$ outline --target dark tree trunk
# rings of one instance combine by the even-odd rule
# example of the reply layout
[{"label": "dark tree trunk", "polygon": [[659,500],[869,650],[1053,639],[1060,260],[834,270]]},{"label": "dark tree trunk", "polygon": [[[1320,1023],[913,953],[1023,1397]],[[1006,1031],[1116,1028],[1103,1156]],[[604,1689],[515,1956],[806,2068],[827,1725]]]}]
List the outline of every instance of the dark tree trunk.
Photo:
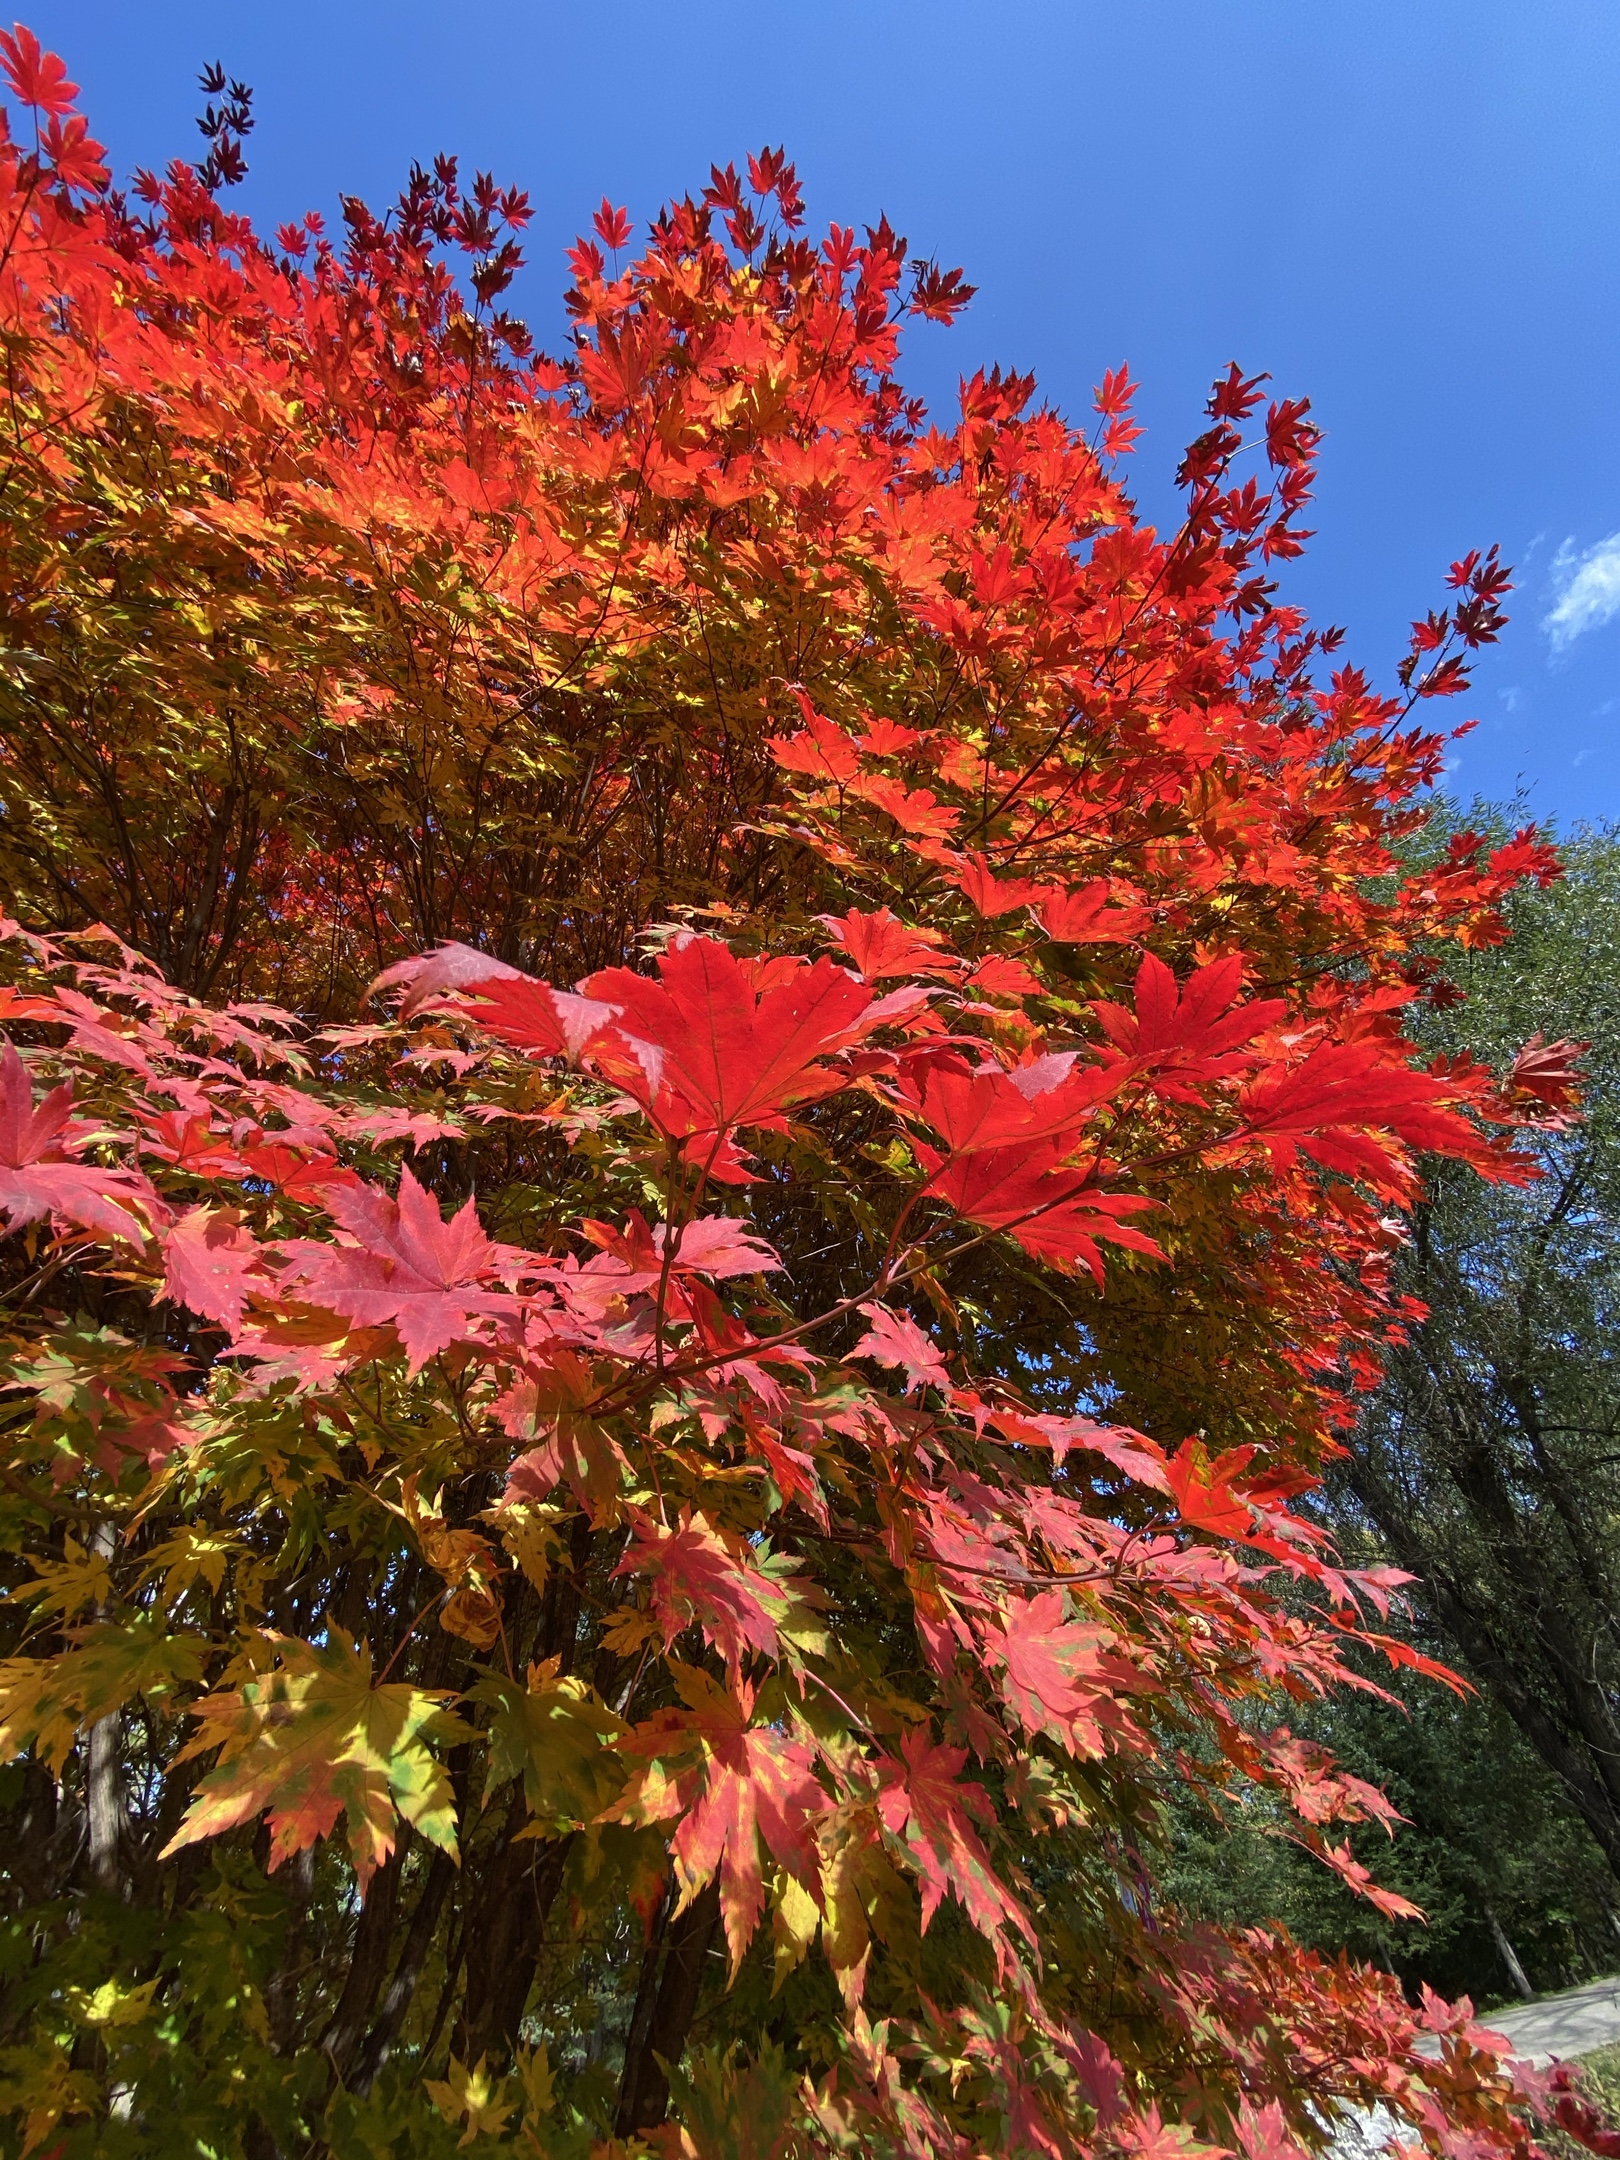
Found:
[{"label": "dark tree trunk", "polygon": [[[720,1917],[719,1883],[711,1881],[688,1908],[670,1921],[660,1942],[656,1936],[644,1963],[621,2082],[616,2134],[625,2138],[663,2123],[668,2111],[670,2070],[679,2064],[698,2005],[707,1957]],[[662,1969],[653,1988],[651,1971],[662,1947]]]}]

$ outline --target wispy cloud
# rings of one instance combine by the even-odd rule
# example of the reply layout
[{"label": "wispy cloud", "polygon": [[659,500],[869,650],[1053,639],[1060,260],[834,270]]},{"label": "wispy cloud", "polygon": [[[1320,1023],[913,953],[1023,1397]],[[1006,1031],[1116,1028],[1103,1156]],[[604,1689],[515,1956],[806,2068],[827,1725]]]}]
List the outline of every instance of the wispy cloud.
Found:
[{"label": "wispy cloud", "polygon": [[1620,533],[1615,533],[1578,553],[1567,539],[1560,548],[1551,567],[1558,596],[1555,605],[1543,619],[1543,626],[1556,652],[1587,632],[1604,626],[1620,613]]}]

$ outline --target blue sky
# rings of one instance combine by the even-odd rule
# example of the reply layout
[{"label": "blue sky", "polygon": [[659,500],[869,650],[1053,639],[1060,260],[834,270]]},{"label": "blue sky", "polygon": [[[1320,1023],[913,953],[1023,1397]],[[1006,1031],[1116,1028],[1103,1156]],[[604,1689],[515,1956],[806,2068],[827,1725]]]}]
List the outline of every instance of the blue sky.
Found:
[{"label": "blue sky", "polygon": [[28,22],[66,58],[117,171],[198,154],[196,69],[214,57],[254,85],[259,116],[241,200],[264,223],[335,204],[340,191],[386,203],[415,159],[445,148],[530,190],[537,208],[518,302],[542,341],[559,341],[564,248],[605,192],[639,218],[762,142],[785,142],[805,182],[812,223],[890,218],[920,251],[964,267],[980,294],[957,326],[915,336],[902,373],[937,405],[981,362],[1032,368],[1057,405],[1079,415],[1103,370],[1126,358],[1143,385],[1134,484],[1150,515],[1173,516],[1170,475],[1213,375],[1232,358],[1311,401],[1327,435],[1314,542],[1288,587],[1317,617],[1346,625],[1349,653],[1388,681],[1411,618],[1436,599],[1450,558],[1496,539],[1523,574],[1510,631],[1450,713],[1481,724],[1455,751],[1455,791],[1509,796],[1522,782],[1534,812],[1560,820],[1620,816],[1620,16],[1612,0],[1070,0],[775,0],[461,7],[418,0],[187,4],[185,0],[35,0]]}]

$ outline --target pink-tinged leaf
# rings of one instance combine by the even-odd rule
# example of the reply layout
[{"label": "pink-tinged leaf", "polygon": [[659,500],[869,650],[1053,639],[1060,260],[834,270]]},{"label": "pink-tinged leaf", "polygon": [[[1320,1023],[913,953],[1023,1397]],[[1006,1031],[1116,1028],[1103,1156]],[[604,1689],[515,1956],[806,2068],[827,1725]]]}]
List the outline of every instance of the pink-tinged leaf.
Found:
[{"label": "pink-tinged leaf", "polygon": [[651,1611],[663,1632],[666,1650],[685,1628],[696,1622],[735,1676],[749,1651],[774,1659],[779,1649],[777,1622],[787,1611],[790,1598],[780,1583],[747,1563],[720,1538],[701,1514],[689,1516],[674,1532],[648,1519],[638,1525],[633,1545],[614,1573],[640,1575],[651,1580]]},{"label": "pink-tinged leaf", "polygon": [[995,1813],[982,1787],[959,1777],[966,1751],[935,1744],[926,1732],[910,1731],[901,1738],[901,1761],[887,1763],[878,1805],[886,1829],[906,1845],[921,1878],[922,1926],[926,1930],[947,1890],[958,1899],[976,1927],[1005,1959],[1004,1931],[1010,1924],[1034,1949],[1037,1936],[1027,1916],[999,1878],[972,1818],[988,1823]]},{"label": "pink-tinged leaf", "polygon": [[364,1326],[392,1324],[407,1352],[409,1370],[414,1374],[430,1357],[464,1335],[473,1316],[509,1308],[515,1301],[490,1295],[481,1287],[493,1279],[503,1258],[483,1233],[471,1198],[447,1224],[437,1202],[406,1169],[402,1171],[398,1203],[372,1186],[327,1187],[322,1200],[327,1212],[358,1241],[358,1247],[300,1247],[290,1272],[305,1285],[307,1299]]},{"label": "pink-tinged leaf", "polygon": [[1116,1698],[1144,1694],[1160,1684],[1120,1652],[1116,1637],[1107,1629],[1065,1619],[1063,1591],[1055,1589],[1039,1594],[1009,1616],[1003,1628],[986,1638],[986,1657],[1004,1670],[1002,1695],[1022,1725],[1031,1733],[1045,1733],[1074,1756],[1094,1759],[1104,1753],[1104,1734],[1136,1738],[1134,1726],[1116,1709]]},{"label": "pink-tinged leaf", "polygon": [[1097,2130],[1105,2130],[1124,2114],[1125,2079],[1122,2067],[1105,2042],[1093,2033],[1072,2027],[1056,2036],[1056,2043],[1064,2059],[1079,2081],[1084,2098],[1095,2114]]},{"label": "pink-tinged leaf", "polygon": [[[753,1236],[747,1224],[729,1216],[700,1217],[681,1226],[667,1273],[674,1277],[690,1275],[722,1280],[781,1270],[782,1262],[774,1250]],[[587,1218],[579,1224],[583,1235],[603,1253],[620,1264],[628,1278],[617,1286],[624,1292],[652,1287],[665,1273],[665,1255],[669,1248],[670,1226],[662,1223],[649,1227],[638,1211],[632,1209],[622,1230]]]},{"label": "pink-tinged leaf", "polygon": [[474,1000],[458,1000],[460,1006],[483,1030],[505,1044],[536,1057],[561,1057],[576,1065],[591,1042],[614,1020],[616,1008],[589,998],[557,990],[532,978],[515,975],[477,985]]},{"label": "pink-tinged leaf", "polygon": [[[714,1279],[728,1279],[781,1270],[783,1264],[773,1249],[751,1233],[747,1226],[731,1217],[702,1217],[681,1226],[671,1267],[676,1271],[705,1276]],[[661,1258],[668,1241],[668,1225],[657,1225],[652,1235]]]},{"label": "pink-tinged leaf", "polygon": [[869,1358],[888,1367],[905,1370],[909,1391],[931,1386],[944,1390],[950,1387],[950,1376],[937,1346],[908,1315],[896,1313],[878,1303],[867,1303],[858,1308],[870,1323],[867,1332],[854,1346],[850,1355]]},{"label": "pink-tinged leaf", "polygon": [[1281,2107],[1273,2100],[1257,2110],[1246,2098],[1240,2104],[1238,2119],[1239,2146],[1246,2160],[1310,2160],[1310,2156],[1289,2128]]},{"label": "pink-tinged leaf", "polygon": [[233,1210],[197,1206],[181,1217],[164,1237],[165,1293],[192,1311],[233,1331],[239,1325],[255,1274],[263,1281],[261,1250]]},{"label": "pink-tinged leaf", "polygon": [[1057,1463],[1062,1464],[1071,1450],[1089,1451],[1100,1456],[1129,1480],[1163,1493],[1170,1491],[1163,1451],[1151,1440],[1126,1428],[1104,1426],[1087,1419],[998,1409],[993,1421],[997,1431],[1014,1444],[1050,1447]]},{"label": "pink-tinged leaf", "polygon": [[70,1124],[72,1084],[63,1082],[34,1107],[30,1075],[14,1046],[8,1042],[0,1054],[0,1210],[12,1231],[46,1217],[140,1247],[146,1232],[131,1207],[139,1207],[152,1222],[166,1220],[167,1211],[140,1172],[67,1160],[76,1137]]},{"label": "pink-tinged leaf", "polygon": [[1409,1900],[1378,1885],[1367,1868],[1354,1858],[1347,1842],[1331,1847],[1313,1831],[1310,1835],[1310,1846],[1345,1883],[1349,1888],[1387,1916],[1394,1919],[1423,1919],[1422,1909]]},{"label": "pink-tinged leaf", "polygon": [[821,1892],[814,1829],[828,1810],[828,1800],[814,1774],[814,1753],[804,1741],[771,1725],[750,1725],[755,1695],[745,1682],[732,1694],[701,1672],[678,1666],[673,1673],[687,1708],[660,1713],[620,1743],[627,1755],[678,1760],[700,1747],[700,1764],[671,1780],[657,1775],[636,1785],[608,1813],[609,1819],[643,1822],[681,1815],[671,1845],[683,1908],[718,1873],[723,1919],[734,1978],[765,1904],[760,1845],[819,1901]]},{"label": "pink-tinged leaf", "polygon": [[0,1210],[13,1230],[46,1216],[137,1247],[145,1243],[145,1231],[130,1206],[137,1206],[153,1221],[163,1221],[167,1212],[148,1183],[135,1172],[59,1163],[37,1163],[20,1170],[0,1170]]},{"label": "pink-tinged leaf", "polygon": [[7,1041],[0,1055],[0,1165],[16,1169],[47,1158],[60,1158],[64,1152],[73,1094],[71,1081],[58,1085],[35,1108],[30,1074],[14,1045]]},{"label": "pink-tinged leaf", "polygon": [[363,1004],[388,989],[403,986],[405,992],[397,1013],[401,1021],[409,1020],[430,1000],[473,985],[522,977],[518,968],[460,943],[448,942],[435,950],[398,961],[379,973],[367,987]]},{"label": "pink-tinged leaf", "polygon": [[429,1110],[413,1109],[404,1103],[397,1107],[348,1113],[333,1124],[342,1138],[367,1141],[376,1147],[394,1140],[406,1140],[412,1148],[424,1147],[439,1139],[461,1139],[466,1135],[460,1122]]}]

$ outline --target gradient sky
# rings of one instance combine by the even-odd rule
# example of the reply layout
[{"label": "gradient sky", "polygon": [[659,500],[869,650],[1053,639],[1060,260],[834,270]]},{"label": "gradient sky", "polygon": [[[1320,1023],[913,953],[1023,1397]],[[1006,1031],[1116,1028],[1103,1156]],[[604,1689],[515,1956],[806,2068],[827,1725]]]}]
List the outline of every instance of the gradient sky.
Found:
[{"label": "gradient sky", "polygon": [[1560,822],[1620,816],[1620,8],[1604,0],[1075,0],[844,0],[453,6],[439,0],[34,1],[27,21],[67,62],[117,173],[198,153],[196,69],[216,57],[255,87],[258,118],[239,201],[266,226],[315,206],[334,218],[340,192],[385,204],[416,159],[444,149],[531,191],[536,210],[517,302],[542,343],[560,344],[564,248],[605,192],[639,219],[761,143],[783,142],[799,166],[813,226],[891,218],[917,251],[963,266],[980,293],[956,327],[913,335],[901,374],[939,407],[980,363],[1032,369],[1054,403],[1080,416],[1102,371],[1125,358],[1142,384],[1134,486],[1152,516],[1174,516],[1170,476],[1213,375],[1232,359],[1311,401],[1327,435],[1312,547],[1285,587],[1320,618],[1347,626],[1347,652],[1388,683],[1411,618],[1437,599],[1448,560],[1496,540],[1522,575],[1508,634],[1449,713],[1480,725],[1453,753],[1456,793],[1514,794]]}]

